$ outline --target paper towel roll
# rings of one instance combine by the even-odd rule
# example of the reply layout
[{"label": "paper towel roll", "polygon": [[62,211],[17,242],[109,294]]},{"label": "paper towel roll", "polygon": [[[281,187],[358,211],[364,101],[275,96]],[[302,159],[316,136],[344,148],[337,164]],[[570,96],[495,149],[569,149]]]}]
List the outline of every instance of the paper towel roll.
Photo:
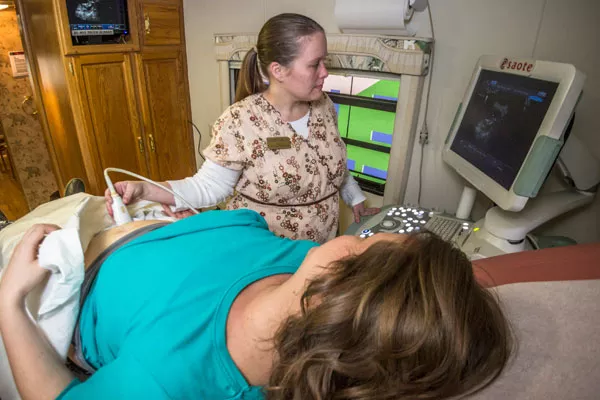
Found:
[{"label": "paper towel roll", "polygon": [[411,18],[413,10],[408,5],[409,0],[372,0],[367,3],[363,0],[336,0],[334,13],[339,29],[344,33],[380,34],[406,36],[414,36],[416,31],[410,27],[407,23]]}]

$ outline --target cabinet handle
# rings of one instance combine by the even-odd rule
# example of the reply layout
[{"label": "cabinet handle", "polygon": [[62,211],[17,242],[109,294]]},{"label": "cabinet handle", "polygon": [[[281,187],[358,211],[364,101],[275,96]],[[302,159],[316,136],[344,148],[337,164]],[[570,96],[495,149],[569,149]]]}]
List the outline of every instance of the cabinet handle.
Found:
[{"label": "cabinet handle", "polygon": [[149,134],[149,140],[150,148],[152,152],[155,152],[155,142],[154,138],[152,134]]},{"label": "cabinet handle", "polygon": [[146,13],[145,12],[144,17],[145,32],[148,36],[149,35],[151,31],[150,26],[150,18],[148,13]]},{"label": "cabinet handle", "polygon": [[139,136],[137,137],[138,141],[138,145],[140,153],[144,153],[144,149],[143,140],[141,136]]}]

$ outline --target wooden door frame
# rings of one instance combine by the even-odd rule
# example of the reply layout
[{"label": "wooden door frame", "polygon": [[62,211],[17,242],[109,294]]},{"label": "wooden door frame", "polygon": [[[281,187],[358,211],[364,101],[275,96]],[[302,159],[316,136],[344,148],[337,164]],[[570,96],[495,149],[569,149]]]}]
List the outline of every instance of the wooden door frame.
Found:
[{"label": "wooden door frame", "polygon": [[[29,28],[27,22],[22,16],[28,13],[21,12],[27,8],[22,0],[15,0],[15,6],[17,17],[17,22],[24,51],[26,56],[29,73],[29,80],[32,88],[34,101],[39,118],[40,125],[42,126],[43,135],[50,158],[53,172],[61,196],[64,196],[64,188],[67,182],[63,182],[61,171],[57,156],[54,147],[47,119],[47,114],[42,101],[42,93],[39,81],[39,76],[40,72],[37,60],[33,55],[34,53],[32,49]],[[85,179],[88,177],[81,177]]]}]

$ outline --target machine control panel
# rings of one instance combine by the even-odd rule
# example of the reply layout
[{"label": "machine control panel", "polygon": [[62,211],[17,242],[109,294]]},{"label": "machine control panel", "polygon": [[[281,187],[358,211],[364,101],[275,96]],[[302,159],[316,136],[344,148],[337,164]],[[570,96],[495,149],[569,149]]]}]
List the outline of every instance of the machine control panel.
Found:
[{"label": "machine control panel", "polygon": [[471,233],[474,225],[471,221],[463,220],[446,215],[442,213],[419,207],[399,205],[390,205],[382,208],[380,213],[369,218],[359,224],[352,224],[345,233],[348,234],[357,235],[363,238],[368,237],[380,232],[390,233],[407,234],[418,232],[423,230],[427,230],[437,234],[445,240],[451,241],[458,245]]}]

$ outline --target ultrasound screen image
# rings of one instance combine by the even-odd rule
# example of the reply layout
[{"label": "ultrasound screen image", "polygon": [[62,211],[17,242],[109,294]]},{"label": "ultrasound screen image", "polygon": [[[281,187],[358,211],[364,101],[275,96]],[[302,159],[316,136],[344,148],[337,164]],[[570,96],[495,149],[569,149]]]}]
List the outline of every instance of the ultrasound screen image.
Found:
[{"label": "ultrasound screen image", "polygon": [[461,123],[450,149],[469,162],[506,189],[510,189],[539,129],[558,87],[558,83],[517,75],[482,69]]},{"label": "ultrasound screen image", "polygon": [[69,22],[72,27],[81,25],[100,24],[106,25],[109,24],[124,26],[127,24],[127,14],[125,10],[125,0],[67,0],[67,6],[69,18]]},{"label": "ultrasound screen image", "polygon": [[99,15],[99,11],[97,6],[98,0],[89,0],[89,1],[78,4],[74,12],[76,17],[80,20],[88,22],[89,21],[100,21]]}]

